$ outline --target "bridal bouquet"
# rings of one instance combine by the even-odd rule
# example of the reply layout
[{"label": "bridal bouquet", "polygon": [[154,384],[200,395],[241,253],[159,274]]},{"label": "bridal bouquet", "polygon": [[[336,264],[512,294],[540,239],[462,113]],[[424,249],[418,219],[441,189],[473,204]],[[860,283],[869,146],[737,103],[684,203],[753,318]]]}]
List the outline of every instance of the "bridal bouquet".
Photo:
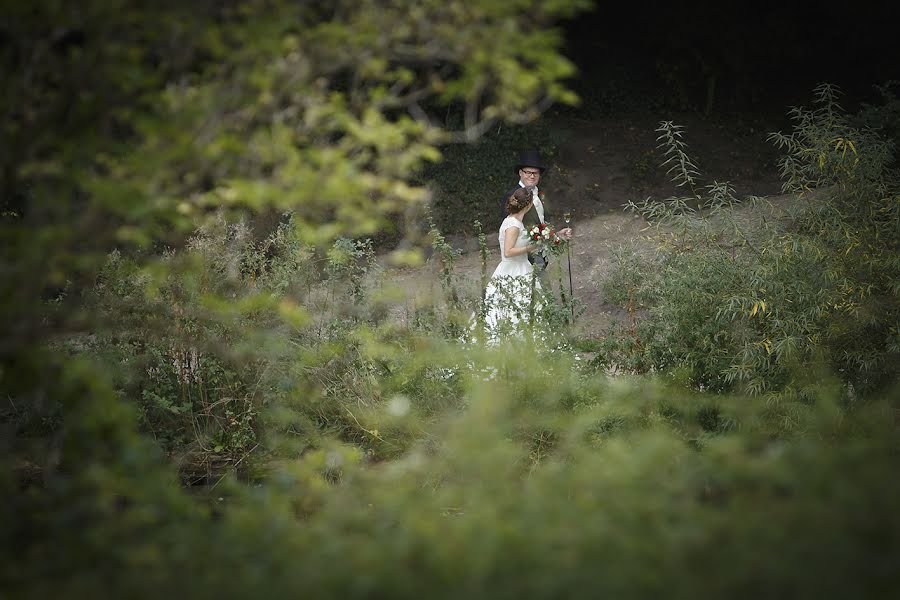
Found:
[{"label": "bridal bouquet", "polygon": [[562,251],[564,240],[559,237],[552,225],[548,223],[541,223],[529,228],[528,235],[532,242],[536,242],[539,247],[537,252],[545,257],[558,254]]}]

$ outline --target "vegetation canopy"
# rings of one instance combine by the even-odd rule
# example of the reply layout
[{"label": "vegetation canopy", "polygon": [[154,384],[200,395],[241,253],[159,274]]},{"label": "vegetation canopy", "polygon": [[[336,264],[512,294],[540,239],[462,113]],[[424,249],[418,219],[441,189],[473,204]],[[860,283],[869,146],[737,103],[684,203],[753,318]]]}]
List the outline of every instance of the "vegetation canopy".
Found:
[{"label": "vegetation canopy", "polygon": [[777,203],[755,196],[739,202],[728,183],[714,181],[705,187],[700,185],[700,173],[687,152],[683,129],[669,121],[659,125],[659,140],[668,172],[684,195],[657,201],[632,202],[629,207],[643,216],[653,225],[660,250],[650,258],[623,251],[619,271],[607,282],[610,295],[635,310],[646,309],[647,315],[608,337],[608,361],[642,373],[651,370],[679,371],[692,386],[722,391],[739,389],[752,395],[800,396],[826,373],[836,374],[847,386],[848,400],[888,389],[896,383],[900,361],[900,186],[893,155],[894,147],[877,129],[854,124],[837,103],[837,90],[831,85],[817,87],[814,108],[793,108],[794,130],[770,135],[773,142],[786,151],[779,163],[787,196]]},{"label": "vegetation canopy", "polygon": [[[523,324],[491,339],[483,331],[489,250],[478,222],[481,285],[473,295],[462,283],[437,211],[422,217],[430,195],[422,181],[449,143],[475,141],[490,128],[529,122],[553,103],[576,101],[563,83],[573,72],[553,23],[589,7],[583,0],[243,2],[45,2],[31,6],[2,0],[3,142],[0,146],[2,333],[0,337],[0,538],[0,588],[11,597],[461,597],[893,597],[900,588],[895,566],[900,555],[897,411],[897,182],[891,146],[854,118],[877,121],[885,112],[844,115],[829,87],[818,89],[816,109],[797,109],[795,130],[773,138],[787,150],[781,169],[800,206],[750,227],[726,183],[703,188],[675,123],[660,125],[662,149],[685,197],[635,205],[665,241],[656,257],[628,255],[608,288],[633,309],[634,322],[602,343],[575,338],[571,324],[582,314],[557,264],[517,316]],[[434,270],[433,284],[411,300],[392,285],[402,265]],[[401,240],[383,261],[372,238],[387,231]]]}]

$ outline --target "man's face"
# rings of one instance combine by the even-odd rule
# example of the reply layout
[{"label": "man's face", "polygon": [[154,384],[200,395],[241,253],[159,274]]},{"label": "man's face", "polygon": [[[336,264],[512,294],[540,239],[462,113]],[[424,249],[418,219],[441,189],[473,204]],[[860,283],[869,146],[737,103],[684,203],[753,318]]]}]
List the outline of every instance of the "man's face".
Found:
[{"label": "man's face", "polygon": [[521,180],[526,186],[532,186],[537,185],[540,179],[540,169],[526,166],[520,169],[519,172]]}]

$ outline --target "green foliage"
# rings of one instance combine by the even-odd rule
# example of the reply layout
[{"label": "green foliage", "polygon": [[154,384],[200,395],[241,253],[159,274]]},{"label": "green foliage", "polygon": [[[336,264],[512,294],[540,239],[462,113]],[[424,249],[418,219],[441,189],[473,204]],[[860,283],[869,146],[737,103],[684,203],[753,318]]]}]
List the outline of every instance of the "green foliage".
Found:
[{"label": "green foliage", "polygon": [[900,101],[896,94],[900,81],[892,80],[876,87],[881,97],[879,102],[873,104],[865,103],[853,119],[853,124],[860,128],[877,130],[882,136],[895,145],[900,141]]},{"label": "green foliage", "polygon": [[[372,466],[355,446],[333,442],[283,463],[263,485],[245,487],[228,480],[212,492],[208,509],[168,484],[132,434],[103,444],[132,470],[113,471],[113,463],[101,462],[93,472],[61,473],[52,487],[30,490],[30,501],[15,493],[15,550],[3,560],[4,588],[17,598],[98,594],[146,598],[177,592],[195,597],[309,594],[319,597],[380,596],[496,597],[500,596],[741,597],[808,595],[817,597],[892,596],[900,589],[897,574],[900,488],[890,474],[898,467],[893,402],[873,402],[851,414],[837,407],[834,391],[824,389],[803,406],[754,405],[741,398],[693,394],[653,382],[577,375],[568,361],[541,360],[517,347],[467,359],[499,367],[496,382],[467,377],[462,387],[467,408],[427,421],[398,400],[371,412],[364,427],[390,445],[403,431],[421,431],[397,460]],[[107,423],[114,419],[105,410],[120,403],[98,388],[84,410]],[[97,429],[70,432],[66,457],[86,447],[97,453]],[[115,431],[126,432],[130,420],[118,414]],[[795,424],[790,431],[780,425],[786,418]]]},{"label": "green foliage", "polygon": [[[471,223],[476,220],[481,222],[487,230],[495,230],[500,226],[499,199],[518,181],[514,168],[520,152],[524,149],[538,149],[549,165],[557,156],[559,142],[545,119],[528,125],[502,126],[489,130],[473,145],[450,145],[442,148],[442,160],[425,168],[423,176],[433,190],[431,205],[436,226],[446,233],[475,233]],[[542,179],[542,183],[554,175],[551,168]]]},{"label": "green foliage", "polygon": [[[540,1],[500,8],[493,2],[333,2],[327,7],[301,2],[224,3],[195,8],[173,2],[148,8],[137,3],[94,0],[73,11],[58,3],[43,3],[31,9],[5,2],[3,69],[8,94],[0,108],[5,123],[0,188],[3,192],[5,262],[14,266],[4,286],[4,313],[19,326],[17,344],[44,337],[34,299],[71,281],[79,289],[90,283],[110,250],[175,245],[217,210],[229,210],[231,222],[248,213],[291,212],[302,240],[325,247],[338,235],[362,237],[394,225],[389,218],[425,201],[426,190],[409,182],[424,164],[440,158],[436,145],[456,137],[470,141],[499,123],[530,121],[553,102],[574,100],[562,83],[574,69],[558,52],[563,40],[548,23],[588,7],[584,0]],[[452,131],[433,116],[454,102],[465,106],[463,129]],[[512,43],[528,36],[529,44]]]},{"label": "green foliage", "polygon": [[[404,327],[389,317],[388,290],[366,236],[426,197],[410,180],[453,133],[434,124],[435,107],[465,105],[461,138],[473,139],[499,122],[532,120],[549,102],[572,100],[560,82],[572,68],[557,52],[562,40],[546,23],[585,6],[580,0],[513,2],[241,2],[140,5],[126,2],[4,4],[3,32],[5,140],[0,155],[3,197],[0,394],[4,399],[0,464],[1,589],[11,597],[160,597],[507,595],[713,596],[896,595],[897,523],[896,449],[895,404],[886,400],[845,411],[825,385],[796,401],[762,406],[595,374],[552,346],[458,344],[454,311],[432,303],[430,325]],[[462,293],[449,300],[471,309]],[[188,492],[183,482],[206,484]]]},{"label": "green foliage", "polygon": [[[219,447],[233,458],[255,441],[252,422],[272,389],[292,388],[284,369],[271,369],[292,341],[286,333],[311,324],[316,337],[340,336],[369,317],[359,275],[372,267],[370,247],[337,247],[328,271],[332,299],[348,285],[354,303],[332,302],[311,292],[323,265],[300,274],[298,268],[341,236],[355,240],[391,227],[428,197],[425,189],[410,182],[425,164],[439,159],[438,142],[474,140],[491,126],[532,120],[553,103],[575,100],[562,83],[574,69],[558,51],[563,41],[550,23],[588,7],[583,0],[539,1],[499,8],[494,2],[334,2],[327,6],[300,2],[227,2],[196,7],[171,2],[151,7],[123,0],[82,2],[77,11],[55,2],[26,7],[4,2],[2,77],[8,93],[0,105],[4,125],[0,165],[2,263],[8,266],[2,285],[2,373],[10,373],[17,356],[52,343],[106,358],[116,388],[140,408],[144,426],[165,426],[160,441],[168,450],[196,440],[205,455]],[[274,216],[288,215],[292,233],[283,228],[265,249],[242,239],[268,236],[252,230]],[[66,418],[24,392],[20,417],[34,423]],[[198,227],[217,227],[222,214],[227,223],[247,222],[248,230],[188,239]],[[462,129],[454,130],[434,117],[450,105],[465,107]],[[270,262],[269,249],[300,254]],[[124,259],[116,267],[106,262],[116,251]],[[199,428],[195,414],[201,406],[206,424]],[[259,373],[277,374],[260,384]],[[234,421],[235,435],[222,433]],[[192,245],[187,253],[169,252]],[[529,44],[511,43],[528,36]]]},{"label": "green foliage", "polygon": [[[69,352],[99,361],[123,400],[137,405],[139,424],[179,466],[186,479],[206,479],[242,461],[258,446],[257,416],[266,396],[273,391],[260,376],[275,364],[279,353],[273,341],[286,322],[305,323],[308,319],[303,310],[287,300],[292,290],[309,284],[310,273],[315,268],[313,251],[298,242],[288,220],[267,238],[257,242],[245,226],[213,222],[190,239],[185,253],[168,252],[159,263],[141,265],[134,259],[112,252],[93,286],[85,295],[85,307],[92,316],[95,329],[91,335],[75,337],[65,342]],[[259,351],[252,346],[268,340],[267,351]],[[229,298],[227,306],[219,299]]]},{"label": "green foliage", "polygon": [[459,293],[456,286],[454,265],[459,255],[459,251],[453,248],[446,240],[446,239],[433,223],[430,233],[432,240],[432,247],[439,265],[440,280],[445,296],[446,303],[450,310],[458,310],[460,307],[460,302]]},{"label": "green foliage", "polygon": [[[672,180],[690,194],[630,205],[656,227],[661,251],[654,257],[625,256],[607,287],[609,294],[632,311],[633,321],[610,337],[605,362],[636,371],[665,370],[681,374],[691,385],[714,390],[742,389],[751,394],[775,392],[794,395],[815,384],[822,373],[836,373],[848,386],[850,397],[888,386],[897,378],[900,262],[900,218],[897,174],[892,165],[892,147],[871,130],[853,129],[837,104],[833,86],[818,87],[815,110],[793,109],[795,127],[791,134],[773,134],[773,140],[788,151],[780,163],[786,191],[794,195],[783,212],[763,199],[752,197],[740,204],[727,184],[715,182],[698,192],[698,172],[686,152],[681,129],[668,122],[660,126],[660,140]],[[647,311],[637,320],[635,311]]]},{"label": "green foliage", "polygon": [[[350,287],[348,294],[355,304],[359,305],[366,300],[367,292],[365,288],[367,276],[377,277],[380,272],[380,268],[375,259],[375,254],[371,240],[352,240],[345,238],[338,238],[328,253],[328,263],[326,269],[327,276],[334,283],[342,281],[348,283]],[[335,295],[334,289],[332,290],[332,299]]]}]

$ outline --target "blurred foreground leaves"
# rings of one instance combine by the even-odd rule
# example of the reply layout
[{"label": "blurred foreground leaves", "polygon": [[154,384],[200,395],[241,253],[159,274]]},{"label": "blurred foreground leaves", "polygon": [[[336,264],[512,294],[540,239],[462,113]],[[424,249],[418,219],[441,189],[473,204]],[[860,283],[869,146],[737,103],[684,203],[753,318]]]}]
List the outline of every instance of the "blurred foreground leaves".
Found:
[{"label": "blurred foreground leaves", "polygon": [[[10,597],[235,597],[309,594],[315,597],[491,596],[890,596],[897,591],[898,515],[896,402],[889,389],[850,411],[826,382],[802,398],[766,405],[729,397],[697,396],[647,380],[611,379],[562,351],[539,357],[521,346],[487,349],[455,343],[456,317],[435,307],[414,306],[399,320],[378,292],[383,275],[365,236],[408,219],[428,194],[408,182],[444,141],[474,139],[494,120],[527,121],[552,102],[574,100],[560,83],[572,68],[557,52],[562,40],[547,24],[585,5],[575,1],[485,2],[234,2],[198,4],[117,2],[4,4],[2,191],[2,416],[0,585]],[[438,118],[447,103],[463,108],[463,129],[449,132]]]},{"label": "blurred foreground leaves", "polygon": [[[4,561],[4,579],[27,597],[96,594],[147,598],[169,593],[240,596],[307,593],[319,597],[391,596],[484,597],[654,597],[771,597],[888,597],[900,586],[894,566],[900,552],[899,485],[891,475],[897,468],[896,402],[873,401],[851,415],[836,405],[837,394],[825,390],[811,402],[773,407],[753,406],[741,398],[695,395],[646,380],[612,379],[573,369],[570,360],[550,361],[515,349],[499,358],[465,356],[509,374],[488,382],[464,372],[466,409],[424,420],[413,397],[411,412],[392,411],[388,403],[368,414],[368,423],[389,441],[411,424],[418,438],[398,459],[371,465],[355,447],[333,440],[297,459],[282,461],[261,486],[225,480],[198,502],[179,490],[133,430],[134,423],[108,390],[92,389],[78,429],[68,428],[62,448],[62,468],[41,486],[9,495],[7,547],[17,550]],[[530,394],[532,388],[545,389],[544,377],[554,378],[553,394]],[[779,422],[794,419],[793,433],[785,434]],[[94,458],[88,471],[79,467],[88,455]]]}]

